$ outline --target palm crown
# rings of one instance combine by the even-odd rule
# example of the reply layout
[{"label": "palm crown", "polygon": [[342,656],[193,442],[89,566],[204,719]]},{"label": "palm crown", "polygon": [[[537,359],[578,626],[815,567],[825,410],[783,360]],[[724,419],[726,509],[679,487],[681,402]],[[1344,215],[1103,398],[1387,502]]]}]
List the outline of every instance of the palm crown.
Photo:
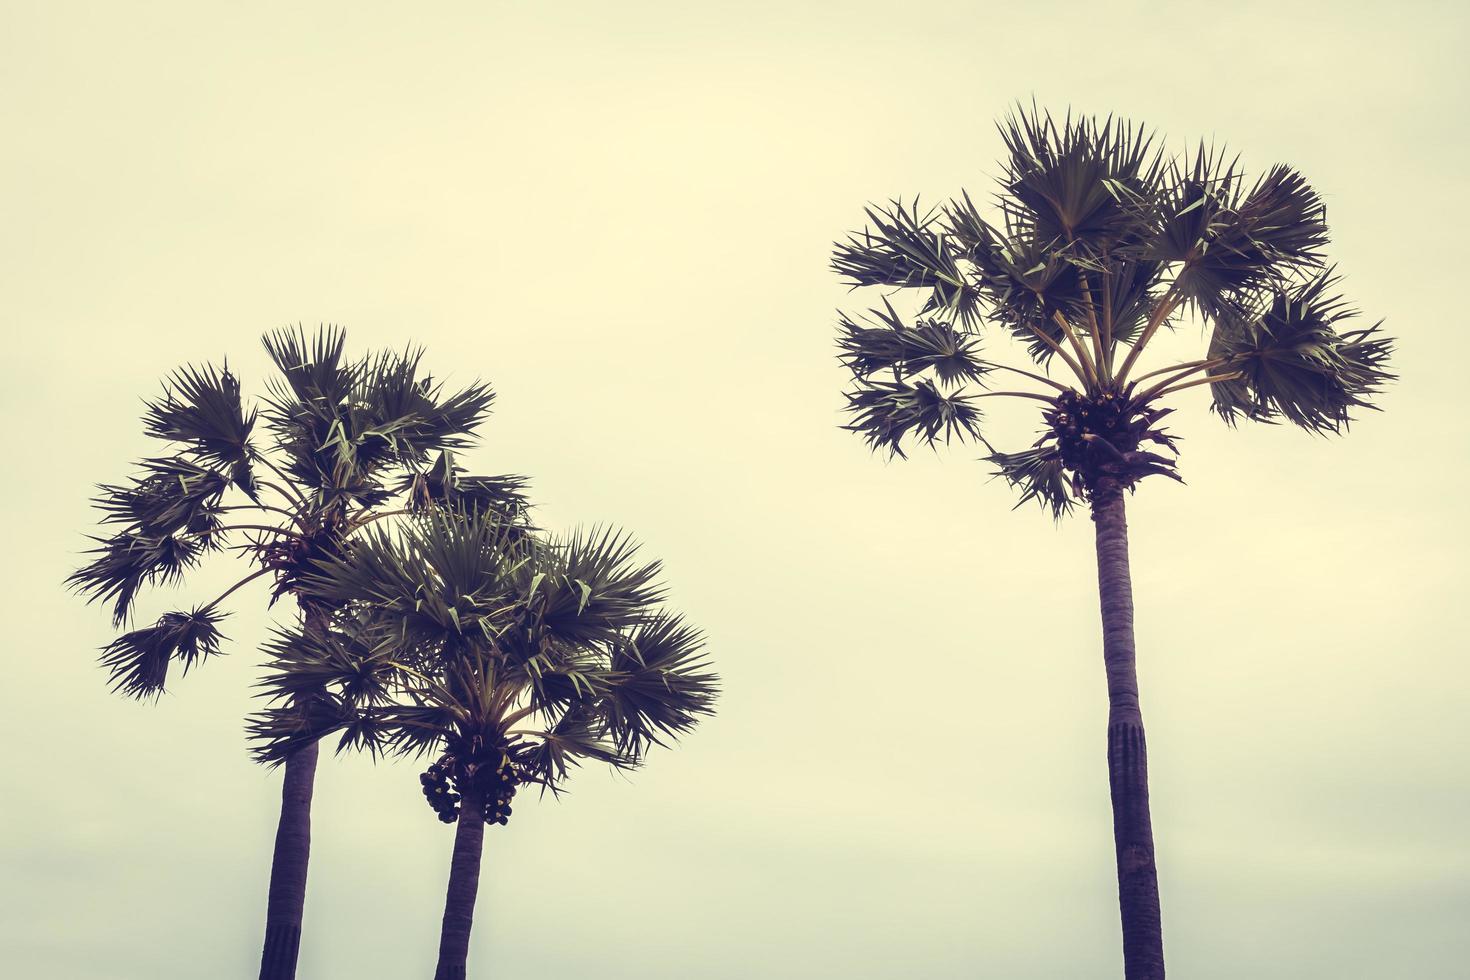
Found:
[{"label": "palm crown", "polygon": [[419,370],[420,351],[386,352],[348,361],[343,331],[327,327],[310,336],[300,328],[267,333],[263,343],[279,373],[258,405],[247,401],[230,367],[185,367],[172,374],[161,397],[146,405],[145,432],[170,444],[170,454],[141,461],[139,474],[121,485],[101,485],[95,503],[116,533],[96,538],[91,561],[71,576],[70,583],[91,600],[110,602],[117,626],[126,622],[141,587],[174,583],[212,552],[235,551],[257,567],[220,597],[189,611],[167,612],[152,625],[124,633],[104,649],[103,660],[116,690],[139,698],[163,691],[171,662],[187,669],[221,649],[220,603],[244,583],[267,574],[275,577],[274,596],[298,594],[301,577],[315,562],[336,553],[347,535],[389,513],[437,508],[493,510],[515,519],[524,513],[523,481],[516,477],[467,477],[454,463],[452,454],[470,445],[495,396],[480,382],[450,393]]},{"label": "palm crown", "polygon": [[[1233,158],[1205,146],[1186,156],[1167,156],[1143,130],[1115,119],[1054,118],[1035,109],[1018,111],[1000,127],[1007,151],[991,221],[966,194],[928,211],[896,201],[868,209],[869,227],[836,245],[832,267],[852,284],[917,293],[916,316],[906,316],[887,301],[859,319],[842,315],[839,344],[855,382],[847,395],[850,423],[873,447],[898,454],[909,436],[931,446],[952,437],[979,439],[1003,477],[1058,516],[1099,490],[1128,489],[1152,473],[1176,478],[1173,440],[1158,423],[1172,410],[1160,404],[1170,393],[1208,383],[1214,410],[1227,420],[1287,421],[1316,432],[1338,432],[1390,377],[1385,368],[1392,344],[1375,326],[1353,326],[1354,311],[1334,292],[1337,281],[1322,254],[1328,239],[1324,204],[1297,172],[1279,164],[1249,183]],[[981,433],[981,397],[1015,397],[1042,401],[1044,429],[1036,444],[1015,454],[994,451]],[[1200,358],[1137,372],[1139,359],[1159,332],[1191,313],[1204,323],[1209,340]],[[988,323],[1017,338],[1044,369],[1059,360],[1069,375],[1066,382],[984,358],[979,333]],[[1016,391],[992,391],[993,376],[1002,370],[1024,379]]]},{"label": "palm crown", "polygon": [[487,821],[505,823],[514,786],[528,782],[559,793],[570,768],[587,759],[626,769],[637,765],[648,748],[687,730],[712,709],[718,679],[706,669],[701,635],[677,616],[662,611],[657,563],[639,563],[630,540],[610,531],[579,533],[562,540],[517,532],[491,513],[466,518],[429,514],[388,531],[372,529],[305,578],[308,590],[338,611],[329,631],[280,632],[270,645],[273,661],[265,692],[278,702],[252,720],[260,758],[280,762],[303,744],[340,731],[338,747],[410,755],[438,755],[423,779],[426,796],[444,821],[452,821],[461,798],[483,804]]}]

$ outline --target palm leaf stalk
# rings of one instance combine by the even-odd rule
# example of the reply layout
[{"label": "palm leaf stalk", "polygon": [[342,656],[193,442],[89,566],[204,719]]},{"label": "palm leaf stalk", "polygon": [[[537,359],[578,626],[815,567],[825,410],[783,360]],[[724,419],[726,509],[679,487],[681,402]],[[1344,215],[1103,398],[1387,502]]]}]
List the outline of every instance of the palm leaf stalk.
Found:
[{"label": "palm leaf stalk", "polygon": [[[90,600],[109,603],[116,627],[129,623],[142,588],[179,583],[211,554],[230,555],[249,570],[229,591],[191,610],[166,612],[151,625],[128,630],[104,648],[102,658],[115,692],[138,699],[155,699],[165,691],[173,667],[180,674],[221,651],[223,602],[249,581],[266,576],[272,581],[271,601],[293,598],[303,633],[316,635],[328,628],[333,609],[303,591],[303,578],[317,563],[340,553],[357,529],[399,513],[494,511],[515,527],[523,524],[525,501],[519,477],[469,477],[454,463],[454,455],[469,447],[494,398],[489,386],[476,382],[452,392],[422,372],[420,351],[385,352],[348,360],[342,330],[295,328],[268,333],[263,342],[277,372],[260,399],[247,399],[230,367],[183,367],[168,378],[161,396],[147,404],[143,418],[145,433],[168,444],[168,454],[143,460],[131,480],[101,486],[95,502],[108,533],[95,537],[89,560],[68,582]],[[286,759],[281,812],[273,857],[260,977],[277,980],[294,976],[300,940],[310,842],[310,809],[317,755],[315,743],[304,742]]]},{"label": "palm leaf stalk", "polygon": [[686,732],[713,709],[718,680],[708,669],[700,633],[663,608],[657,563],[639,562],[635,545],[614,531],[579,533],[563,539],[516,532],[491,513],[470,516],[430,515],[391,530],[369,530],[307,578],[307,588],[335,613],[327,630],[280,632],[271,643],[272,668],[262,687],[271,704],[249,723],[259,757],[270,764],[290,759],[299,747],[339,733],[337,749],[433,759],[420,778],[424,795],[439,819],[456,827],[436,971],[437,980],[465,978],[485,826],[506,824],[517,788],[530,785],[560,795],[571,769],[588,761],[626,770],[638,767],[648,750]]},{"label": "palm leaf stalk", "polygon": [[[861,316],[840,315],[839,356],[852,375],[846,428],[861,434],[873,450],[901,456],[907,444],[976,440],[1022,502],[1036,501],[1058,520],[1083,503],[1094,517],[1108,702],[1108,752],[1126,978],[1156,980],[1164,976],[1161,918],[1148,795],[1146,744],[1137,688],[1125,496],[1151,475],[1179,480],[1176,438],[1161,425],[1181,392],[1208,385],[1212,409],[1228,423],[1286,421],[1315,434],[1341,433],[1392,377],[1386,366],[1393,346],[1376,325],[1358,326],[1323,255],[1329,235],[1322,200],[1295,170],[1279,164],[1252,182],[1233,159],[1205,145],[1179,156],[1167,152],[1143,129],[1115,118],[1054,117],[1034,107],[1018,109],[999,126],[1006,150],[993,210],[984,214],[967,193],[932,209],[898,201],[868,208],[869,226],[835,245],[833,268],[853,287],[876,287],[883,303]],[[982,407],[992,398],[1039,402],[1039,437],[1028,448],[999,452],[984,438]],[[1152,341],[1188,320],[1201,326],[1206,341],[1202,356],[1182,362],[1149,364]],[[992,360],[982,342],[988,332],[1022,343],[1032,363],[1023,368]],[[1006,372],[1008,391],[994,388],[996,372]],[[890,300],[911,297],[902,314]]]}]

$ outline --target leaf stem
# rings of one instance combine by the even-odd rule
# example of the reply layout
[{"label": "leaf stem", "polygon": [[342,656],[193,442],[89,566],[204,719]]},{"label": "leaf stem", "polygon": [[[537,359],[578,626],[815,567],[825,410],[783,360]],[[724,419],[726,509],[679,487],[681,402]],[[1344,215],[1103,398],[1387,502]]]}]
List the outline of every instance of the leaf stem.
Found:
[{"label": "leaf stem", "polygon": [[1176,369],[1132,399],[1136,404],[1142,404],[1157,396],[1172,385],[1177,382],[1196,373],[1207,372],[1213,368],[1221,366],[1227,363],[1227,359],[1219,358],[1180,366],[1182,370]]},{"label": "leaf stem", "polygon": [[206,532],[198,532],[197,535],[208,535],[240,530],[253,530],[264,531],[304,540],[304,536],[280,526],[276,526],[252,524],[239,524],[235,525],[225,525]]},{"label": "leaf stem", "polygon": [[360,528],[385,518],[414,513],[414,509],[408,508],[378,513],[350,523],[343,534],[349,534]]},{"label": "leaf stem", "polygon": [[1037,326],[1028,325],[1033,334],[1046,346],[1059,356],[1072,370],[1084,386],[1088,386],[1088,377],[1081,367],[1072,357],[1069,353]]},{"label": "leaf stem", "polygon": [[1060,311],[1055,311],[1052,319],[1057,323],[1072,346],[1087,376],[1084,380],[1092,387],[1100,387],[1097,369],[1087,351],[1064,314]]},{"label": "leaf stem", "polygon": [[1129,373],[1137,359],[1160,326],[1178,305],[1179,301],[1174,295],[1178,284],[1177,277],[1161,298],[1143,331],[1133,345],[1128,355],[1116,376],[1116,383],[1120,386],[1126,381]]},{"label": "leaf stem", "polygon": [[1159,396],[1171,394],[1198,385],[1235,380],[1243,376],[1243,372],[1238,371],[1226,374],[1209,376],[1172,387],[1165,388],[1159,392]]},{"label": "leaf stem", "polygon": [[1055,397],[1030,392],[1008,391],[987,391],[968,397],[1013,397],[1039,400],[1050,404],[1055,401]]},{"label": "leaf stem", "polygon": [[989,368],[1009,371],[1026,377],[1062,391],[1069,390],[1067,386],[1041,375],[1007,365],[996,363],[986,362]]},{"label": "leaf stem", "polygon": [[256,459],[284,482],[284,487],[272,485],[273,488],[287,496],[294,496],[299,504],[305,506],[310,506],[306,496],[294,487],[290,478],[276,466],[264,455],[256,455]]},{"label": "leaf stem", "polygon": [[1085,272],[1079,269],[1078,273],[1084,301],[1090,337],[1093,345],[1095,361],[1100,380],[1104,385],[1110,379],[1111,371],[1110,358],[1106,351],[1100,334],[1099,325],[1089,284]]},{"label": "leaf stem", "polygon": [[1140,383],[1148,378],[1170,373],[1183,369],[1207,366],[1217,366],[1226,362],[1224,358],[1209,358],[1196,360],[1181,362],[1154,370],[1141,375],[1134,379],[1135,384]]},{"label": "leaf stem", "polygon": [[212,610],[232,594],[250,582],[271,572],[271,568],[262,568],[240,580],[215,599],[201,608],[201,611]]},{"label": "leaf stem", "polygon": [[237,505],[227,506],[216,508],[220,512],[225,512],[247,510],[263,510],[281,514],[290,518],[297,525],[304,528],[304,525],[298,513],[284,508],[263,504],[251,504],[247,505]]}]

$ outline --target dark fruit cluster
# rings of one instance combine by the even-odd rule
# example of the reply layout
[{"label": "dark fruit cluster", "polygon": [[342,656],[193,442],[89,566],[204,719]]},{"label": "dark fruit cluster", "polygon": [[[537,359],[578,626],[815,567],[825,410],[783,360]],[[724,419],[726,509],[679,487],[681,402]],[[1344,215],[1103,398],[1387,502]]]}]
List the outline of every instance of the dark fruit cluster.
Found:
[{"label": "dark fruit cluster", "polygon": [[496,752],[480,762],[462,760],[447,753],[420,775],[424,796],[442,822],[451,823],[457,819],[465,790],[471,786],[478,791],[483,802],[483,817],[486,823],[505,825],[512,813],[511,802],[522,777],[515,766],[503,752]]},{"label": "dark fruit cluster", "polygon": [[1138,449],[1143,441],[1152,441],[1173,449],[1173,440],[1154,426],[1170,410],[1138,409],[1125,397],[1111,393],[1085,395],[1074,390],[1067,390],[1056,397],[1053,407],[1043,414],[1056,442],[1056,450],[1063,467],[1070,472],[1076,491],[1088,493],[1110,486],[1117,489],[1130,487],[1144,476],[1158,472],[1175,478],[1172,459]]},{"label": "dark fruit cluster", "polygon": [[506,824],[512,812],[510,804],[515,794],[519,779],[514,767],[507,759],[503,759],[500,766],[494,768],[482,767],[477,771],[476,778],[480,781],[484,797],[484,818],[487,823]]},{"label": "dark fruit cluster", "polygon": [[420,777],[423,792],[427,801],[443,823],[452,823],[457,818],[459,795],[451,790],[450,773],[451,766],[447,756],[430,766]]}]

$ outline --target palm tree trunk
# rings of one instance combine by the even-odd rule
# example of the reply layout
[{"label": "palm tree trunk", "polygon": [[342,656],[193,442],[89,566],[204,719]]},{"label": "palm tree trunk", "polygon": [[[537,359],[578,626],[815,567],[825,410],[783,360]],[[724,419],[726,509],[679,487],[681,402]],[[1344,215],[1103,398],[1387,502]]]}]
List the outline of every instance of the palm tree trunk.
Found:
[{"label": "palm tree trunk", "polygon": [[[290,755],[285,762],[281,809],[275,842],[268,896],[266,931],[259,976],[261,980],[294,980],[300,944],[310,849],[311,807],[318,756],[318,743],[314,742]],[[327,622],[327,614],[303,604],[305,630],[324,629]]]},{"label": "palm tree trunk", "polygon": [[468,949],[479,879],[484,827],[482,794],[471,787],[462,797],[452,858],[435,980],[462,980],[466,977]]},{"label": "palm tree trunk", "polygon": [[294,980],[301,934],[310,845],[310,812],[319,745],[314,742],[289,757],[285,764],[281,810],[275,844],[269,888],[266,932],[259,980]]},{"label": "palm tree trunk", "polygon": [[1139,703],[1135,661],[1132,596],[1124,500],[1120,489],[1106,488],[1095,493],[1091,507],[1095,530],[1109,708],[1107,753],[1112,804],[1126,980],[1161,980],[1165,976],[1156,865],[1148,798],[1146,742]]}]

